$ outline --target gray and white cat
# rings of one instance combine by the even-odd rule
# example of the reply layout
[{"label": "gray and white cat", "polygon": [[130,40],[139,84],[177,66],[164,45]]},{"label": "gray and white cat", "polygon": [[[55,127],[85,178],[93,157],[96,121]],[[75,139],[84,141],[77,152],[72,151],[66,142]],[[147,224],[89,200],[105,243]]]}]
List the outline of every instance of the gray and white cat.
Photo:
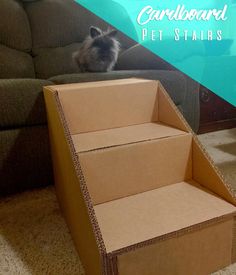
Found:
[{"label": "gray and white cat", "polygon": [[104,72],[111,71],[114,67],[117,61],[118,56],[120,49],[120,42],[116,39],[117,31],[115,30],[109,30],[105,32],[98,28],[91,25],[89,35],[82,44],[81,48],[73,55],[77,64],[78,64],[80,71],[83,72],[87,71],[90,72]]}]

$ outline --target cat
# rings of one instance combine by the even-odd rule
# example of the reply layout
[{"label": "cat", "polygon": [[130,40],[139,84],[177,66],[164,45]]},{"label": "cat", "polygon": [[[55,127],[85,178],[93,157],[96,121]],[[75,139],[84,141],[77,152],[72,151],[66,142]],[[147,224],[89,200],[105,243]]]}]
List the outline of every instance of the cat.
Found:
[{"label": "cat", "polygon": [[114,67],[117,61],[120,48],[120,42],[116,39],[117,31],[115,30],[108,30],[104,32],[97,27],[91,26],[89,32],[89,36],[85,39],[80,48],[73,56],[81,72],[106,72],[111,71]]}]

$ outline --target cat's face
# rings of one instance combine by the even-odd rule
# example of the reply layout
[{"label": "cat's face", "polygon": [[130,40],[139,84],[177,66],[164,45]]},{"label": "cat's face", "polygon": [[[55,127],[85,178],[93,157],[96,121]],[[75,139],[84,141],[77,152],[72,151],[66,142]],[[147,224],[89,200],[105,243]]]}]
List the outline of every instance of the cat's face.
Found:
[{"label": "cat's face", "polygon": [[95,38],[95,39],[92,44],[92,48],[96,48],[96,49],[98,53],[99,58],[105,61],[105,60],[110,58],[110,57],[113,53],[114,45],[115,47],[113,39],[107,36],[100,36],[102,37]]},{"label": "cat's face", "polygon": [[99,29],[91,26],[90,31],[90,35],[93,40],[91,44],[91,49],[92,49],[97,52],[97,57],[104,62],[109,61],[114,58],[114,53],[115,55],[118,49],[118,42],[115,38],[117,31],[113,30],[109,32],[104,33]]}]

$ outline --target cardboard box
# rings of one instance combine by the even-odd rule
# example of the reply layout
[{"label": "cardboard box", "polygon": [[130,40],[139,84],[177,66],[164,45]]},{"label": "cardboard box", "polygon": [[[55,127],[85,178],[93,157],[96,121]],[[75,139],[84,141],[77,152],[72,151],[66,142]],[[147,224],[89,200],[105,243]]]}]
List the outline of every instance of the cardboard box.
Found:
[{"label": "cardboard box", "polygon": [[56,187],[58,198],[87,275],[103,274],[108,275],[200,275],[209,274],[234,262],[236,257],[235,246],[235,226],[236,203],[234,195],[219,173],[191,130],[159,82],[149,80],[126,79],[121,80],[54,86],[46,87],[44,91],[47,109]]}]

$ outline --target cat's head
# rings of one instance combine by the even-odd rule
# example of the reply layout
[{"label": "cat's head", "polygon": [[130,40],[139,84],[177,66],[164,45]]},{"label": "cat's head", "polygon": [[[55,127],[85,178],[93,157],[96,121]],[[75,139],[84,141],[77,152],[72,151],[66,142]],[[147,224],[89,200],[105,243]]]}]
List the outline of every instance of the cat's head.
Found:
[{"label": "cat's head", "polygon": [[117,39],[116,38],[117,34],[117,30],[109,30],[105,32],[104,32],[100,29],[97,27],[91,26],[89,32],[90,40],[91,38],[90,45],[91,49],[95,50],[99,59],[106,61],[113,59],[118,53],[119,51],[119,45],[120,45]]}]

